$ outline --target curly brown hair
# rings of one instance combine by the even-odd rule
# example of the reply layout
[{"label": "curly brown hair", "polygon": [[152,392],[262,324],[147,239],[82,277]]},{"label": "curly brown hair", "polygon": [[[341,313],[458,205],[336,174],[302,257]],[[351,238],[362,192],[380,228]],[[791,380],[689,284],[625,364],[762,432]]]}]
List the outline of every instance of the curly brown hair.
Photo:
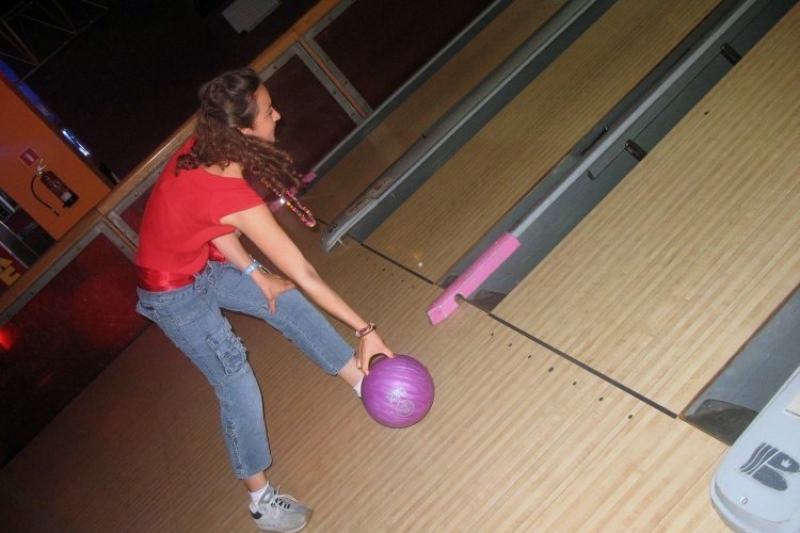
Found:
[{"label": "curly brown hair", "polygon": [[264,184],[278,196],[282,195],[286,190],[301,184],[292,159],[286,152],[276,147],[273,143],[242,133],[239,128],[252,128],[258,112],[255,93],[262,82],[254,70],[246,68],[224,73],[201,86],[198,92],[200,103],[195,131],[196,139],[188,154],[182,155],[178,160],[176,173],[183,169],[194,169],[201,165],[219,165],[224,168],[235,162],[242,166],[244,176],[250,181],[256,180]]}]

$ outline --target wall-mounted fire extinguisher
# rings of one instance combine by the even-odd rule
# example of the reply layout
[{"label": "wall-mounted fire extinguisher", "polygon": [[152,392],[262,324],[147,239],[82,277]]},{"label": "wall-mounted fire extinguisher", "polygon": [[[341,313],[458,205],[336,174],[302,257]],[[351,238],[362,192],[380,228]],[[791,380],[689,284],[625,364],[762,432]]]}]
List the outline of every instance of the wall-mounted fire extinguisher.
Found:
[{"label": "wall-mounted fire extinguisher", "polygon": [[31,191],[36,199],[43,204],[52,212],[58,216],[59,214],[53,207],[39,197],[34,188],[37,178],[55,195],[61,200],[63,208],[68,208],[75,204],[79,199],[76,193],[71,190],[56,174],[51,171],[46,169],[44,162],[40,161],[37,167],[37,172],[33,177],[31,183]]}]

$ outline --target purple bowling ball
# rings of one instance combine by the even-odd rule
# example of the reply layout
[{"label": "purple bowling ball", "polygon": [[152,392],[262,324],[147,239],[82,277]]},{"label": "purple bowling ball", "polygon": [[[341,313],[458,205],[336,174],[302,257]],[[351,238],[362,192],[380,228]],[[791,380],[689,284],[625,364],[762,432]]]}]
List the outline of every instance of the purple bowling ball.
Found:
[{"label": "purple bowling ball", "polygon": [[394,358],[384,357],[373,362],[370,367],[370,372],[363,380],[361,392],[364,405],[369,415],[380,424],[392,428],[400,428],[410,426],[421,420],[430,410],[434,397],[434,383],[427,368],[411,356],[397,354]]}]

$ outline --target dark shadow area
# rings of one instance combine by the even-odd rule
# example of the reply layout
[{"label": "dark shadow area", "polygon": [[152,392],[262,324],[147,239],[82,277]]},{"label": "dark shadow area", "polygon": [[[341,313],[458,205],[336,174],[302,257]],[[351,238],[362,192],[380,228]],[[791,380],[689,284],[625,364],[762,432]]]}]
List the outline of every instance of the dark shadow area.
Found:
[{"label": "dark shadow area", "polygon": [[129,259],[105,236],[98,236],[13,318],[0,327],[0,418],[3,422],[0,432],[0,465],[4,465],[151,323],[135,312],[137,297],[135,268]]},{"label": "dark shadow area", "polygon": [[434,2],[393,2],[381,1],[357,2],[317,35],[316,40],[371,107],[376,108],[486,8],[491,4],[491,0],[438,0]]}]

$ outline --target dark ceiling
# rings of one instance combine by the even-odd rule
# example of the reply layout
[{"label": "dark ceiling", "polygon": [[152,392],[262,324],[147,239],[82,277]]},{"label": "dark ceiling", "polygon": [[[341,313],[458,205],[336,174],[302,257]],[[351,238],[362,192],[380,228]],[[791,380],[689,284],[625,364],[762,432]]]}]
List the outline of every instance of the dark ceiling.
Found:
[{"label": "dark ceiling", "polygon": [[[107,8],[98,18],[35,70],[7,61],[47,106],[93,152],[95,164],[105,166],[121,179],[189,118],[196,108],[196,89],[199,84],[224,70],[249,64],[315,4],[316,0],[286,0],[264,21],[247,34],[239,35],[221,13],[233,0],[95,0]],[[59,0],[65,9],[81,16],[85,11],[85,0]],[[3,12],[26,2],[1,2]],[[45,37],[44,31],[39,27],[33,30],[33,35]]]}]

